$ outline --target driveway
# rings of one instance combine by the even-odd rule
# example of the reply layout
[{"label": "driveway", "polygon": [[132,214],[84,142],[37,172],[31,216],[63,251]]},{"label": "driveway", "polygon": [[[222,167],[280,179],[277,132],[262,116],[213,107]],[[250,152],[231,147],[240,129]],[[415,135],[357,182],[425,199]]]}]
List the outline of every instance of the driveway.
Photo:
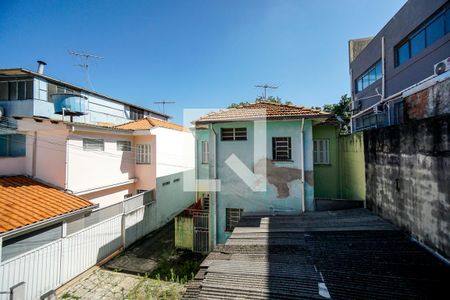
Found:
[{"label": "driveway", "polygon": [[204,261],[194,281],[189,284],[184,299],[191,299],[343,299],[434,299],[446,294],[450,272],[449,267],[393,225],[364,209],[351,209],[339,211],[315,212],[297,216],[262,216],[244,217],[225,244],[216,247]]}]

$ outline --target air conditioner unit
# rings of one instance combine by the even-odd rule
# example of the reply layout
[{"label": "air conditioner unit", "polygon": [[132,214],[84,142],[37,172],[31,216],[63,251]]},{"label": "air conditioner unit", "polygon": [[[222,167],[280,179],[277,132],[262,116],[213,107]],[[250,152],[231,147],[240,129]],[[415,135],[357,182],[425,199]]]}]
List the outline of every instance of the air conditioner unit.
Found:
[{"label": "air conditioner unit", "polygon": [[449,70],[450,70],[450,57],[446,58],[448,59],[443,60],[440,62],[434,65],[434,71],[435,75],[440,75]]},{"label": "air conditioner unit", "polygon": [[384,110],[383,105],[377,105],[373,107],[373,110],[374,114],[380,114],[384,112]]}]

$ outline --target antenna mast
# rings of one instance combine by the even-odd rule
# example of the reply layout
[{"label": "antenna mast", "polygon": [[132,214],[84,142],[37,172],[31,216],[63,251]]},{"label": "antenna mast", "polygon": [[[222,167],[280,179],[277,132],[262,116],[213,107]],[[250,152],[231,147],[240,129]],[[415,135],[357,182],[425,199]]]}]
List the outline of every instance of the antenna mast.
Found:
[{"label": "antenna mast", "polygon": [[155,101],[154,104],[162,104],[163,110],[163,114],[165,114],[165,104],[174,104],[177,102],[169,101]]},{"label": "antenna mast", "polygon": [[277,86],[271,86],[267,84],[263,84],[265,85],[256,85],[255,87],[264,89],[264,99],[267,99],[267,89],[276,89],[279,87]]},{"label": "antenna mast", "polygon": [[104,57],[99,56],[91,54],[84,52],[69,51],[69,54],[80,59],[81,63],[79,64],[74,65],[82,68],[84,73],[86,83],[88,87],[92,90],[94,89],[90,80],[89,69],[89,60],[92,59],[104,59]]}]

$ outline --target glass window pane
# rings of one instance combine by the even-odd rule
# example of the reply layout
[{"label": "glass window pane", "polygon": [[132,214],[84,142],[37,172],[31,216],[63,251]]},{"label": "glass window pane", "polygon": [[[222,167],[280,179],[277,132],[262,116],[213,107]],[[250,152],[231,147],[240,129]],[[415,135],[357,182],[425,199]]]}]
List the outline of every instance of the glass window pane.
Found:
[{"label": "glass window pane", "polygon": [[17,82],[9,82],[9,100],[17,100]]},{"label": "glass window pane", "polygon": [[26,99],[33,99],[33,82],[34,81],[30,80],[26,82]]},{"label": "glass window pane", "polygon": [[368,75],[365,75],[362,79],[362,88],[364,89],[369,86],[369,79]]},{"label": "glass window pane", "polygon": [[381,62],[382,61],[378,62],[375,68],[376,70],[376,80],[380,79],[381,77],[382,79],[382,66]]},{"label": "glass window pane", "polygon": [[446,26],[446,33],[449,33],[450,31],[450,9],[448,9],[446,13],[446,22],[445,20]]},{"label": "glass window pane", "polygon": [[401,46],[401,47],[397,49],[397,64],[400,65],[402,64],[410,58],[409,51],[409,44],[407,41],[406,43]]},{"label": "glass window pane", "polygon": [[18,84],[18,100],[24,100],[25,98],[25,88],[26,86],[25,81],[19,81]]},{"label": "glass window pane", "polygon": [[442,15],[436,19],[430,24],[428,26],[426,29],[426,36],[427,46],[429,46],[439,39],[444,35],[445,28],[444,27],[444,16]]},{"label": "glass window pane", "polygon": [[376,70],[374,67],[369,73],[368,75],[369,77],[368,81],[370,86],[373,82],[377,81],[376,80]]},{"label": "glass window pane", "polygon": [[411,44],[411,57],[415,56],[417,54],[422,51],[425,47],[425,30],[422,30],[422,31],[412,38],[410,42]]},{"label": "glass window pane", "polygon": [[8,100],[9,98],[8,86],[8,82],[0,82],[0,100]]}]

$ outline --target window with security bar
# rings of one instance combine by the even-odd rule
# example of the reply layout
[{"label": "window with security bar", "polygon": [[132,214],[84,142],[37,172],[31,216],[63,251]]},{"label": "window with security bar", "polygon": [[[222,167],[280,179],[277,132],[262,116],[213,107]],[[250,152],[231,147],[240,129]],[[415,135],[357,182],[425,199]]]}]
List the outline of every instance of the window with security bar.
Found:
[{"label": "window with security bar", "polygon": [[226,231],[228,232],[232,232],[239,222],[243,211],[243,209],[237,208],[226,208]]},{"label": "window with security bar", "polygon": [[117,150],[118,151],[131,151],[131,141],[118,141],[116,142]]},{"label": "window with security bar", "polygon": [[103,139],[99,139],[83,138],[83,150],[88,151],[104,151],[104,141]]},{"label": "window with security bar", "polygon": [[327,139],[319,139],[313,141],[313,148],[314,164],[330,164],[329,145],[329,140]]},{"label": "window with security bar", "polygon": [[247,140],[247,128],[243,127],[245,128],[221,128],[221,140],[224,141],[238,141]]},{"label": "window with security bar", "polygon": [[272,154],[273,160],[280,161],[288,161],[292,160],[292,150],[291,137],[273,137],[272,140]]},{"label": "window with security bar", "polygon": [[136,147],[136,163],[139,164],[150,164],[151,162],[151,145],[149,144],[137,144]]}]

